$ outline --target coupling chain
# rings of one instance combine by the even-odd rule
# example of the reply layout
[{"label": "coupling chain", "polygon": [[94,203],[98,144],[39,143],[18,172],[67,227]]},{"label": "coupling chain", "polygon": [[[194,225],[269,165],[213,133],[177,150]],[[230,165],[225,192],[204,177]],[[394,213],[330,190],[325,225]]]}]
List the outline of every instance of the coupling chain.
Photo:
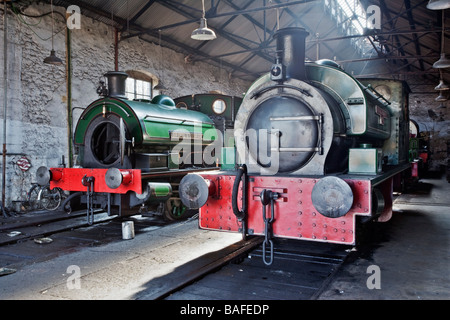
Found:
[{"label": "coupling chain", "polygon": [[82,179],[82,184],[87,187],[87,221],[88,225],[92,225],[94,222],[94,208],[93,204],[94,192],[94,185],[95,177],[91,176],[84,175]]},{"label": "coupling chain", "polygon": [[[279,194],[268,190],[264,189],[261,193],[260,196],[263,208],[262,207],[263,220],[265,224],[265,228],[264,232],[265,238],[262,245],[263,253],[263,260],[264,264],[269,265],[273,264],[274,253],[273,232],[272,226],[274,219],[274,203],[277,198],[278,200]],[[267,216],[266,211],[266,206],[270,203],[270,214],[271,215]],[[267,260],[266,247],[270,250],[268,259]]]}]

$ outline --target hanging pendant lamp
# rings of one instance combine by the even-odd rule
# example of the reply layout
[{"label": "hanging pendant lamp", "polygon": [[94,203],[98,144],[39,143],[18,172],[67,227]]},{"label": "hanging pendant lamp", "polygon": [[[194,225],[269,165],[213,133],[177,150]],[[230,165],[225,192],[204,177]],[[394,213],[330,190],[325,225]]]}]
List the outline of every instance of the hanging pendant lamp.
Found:
[{"label": "hanging pendant lamp", "polygon": [[202,0],[203,12],[202,18],[200,20],[200,26],[192,32],[191,37],[192,39],[197,40],[205,41],[206,40],[212,40],[216,39],[216,35],[215,32],[207,27],[207,21],[205,17],[205,13],[204,0]]},{"label": "hanging pendant lamp", "polygon": [[440,59],[433,64],[433,68],[439,68],[437,69],[445,68],[449,68],[450,66],[450,60],[447,58],[445,53],[441,53]]},{"label": "hanging pendant lamp", "polygon": [[44,59],[44,63],[54,65],[60,65],[62,64],[62,60],[60,58],[56,57],[55,50],[52,49],[50,55]]},{"label": "hanging pendant lamp", "polygon": [[51,1],[51,9],[52,29],[52,33],[51,37],[52,41],[52,47],[51,51],[50,56],[46,57],[43,62],[47,64],[56,65],[60,65],[62,64],[62,60],[56,56],[54,48],[54,26],[53,7],[53,1]]},{"label": "hanging pendant lamp", "polygon": [[450,0],[430,0],[428,4],[427,3],[427,8],[431,10],[442,10],[450,8]]},{"label": "hanging pendant lamp", "polygon": [[160,68],[162,71],[161,79],[158,79],[158,84],[153,88],[156,90],[160,91],[160,92],[168,89],[163,85],[162,80],[162,79],[164,76],[164,75],[163,56],[161,44],[161,29],[158,30],[159,36],[159,42],[158,42],[160,53]]},{"label": "hanging pendant lamp", "polygon": [[166,90],[168,89],[163,85],[161,81],[157,82],[159,83],[154,87],[154,89],[159,91]]},{"label": "hanging pendant lamp", "polygon": [[443,74],[443,73],[442,69],[439,69],[440,77],[440,81],[438,85],[433,89],[442,91],[446,90],[449,90],[450,88],[444,81]]},{"label": "hanging pendant lamp", "polygon": [[442,30],[441,49],[441,54],[440,59],[433,64],[433,68],[438,68],[440,69],[445,68],[449,68],[450,66],[450,60],[448,59],[447,58],[445,52],[444,53],[445,47],[445,21],[444,10],[442,10]]},{"label": "hanging pendant lamp", "polygon": [[441,79],[438,85],[433,89],[441,91],[449,90],[450,88],[444,81],[445,80]]},{"label": "hanging pendant lamp", "polygon": [[442,91],[440,91],[439,96],[434,100],[437,102],[443,102],[448,100],[449,99],[445,96],[444,96]]}]

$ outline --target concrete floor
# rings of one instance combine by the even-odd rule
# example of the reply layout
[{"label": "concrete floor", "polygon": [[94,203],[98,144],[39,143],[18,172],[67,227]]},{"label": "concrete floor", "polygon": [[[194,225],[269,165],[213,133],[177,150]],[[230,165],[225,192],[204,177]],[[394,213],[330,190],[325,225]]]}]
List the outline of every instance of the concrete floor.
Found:
[{"label": "concrete floor", "polygon": [[[450,234],[450,184],[444,179],[421,180],[421,189],[413,194],[402,195],[396,200],[394,208],[395,213],[391,221],[383,224],[375,224],[371,230],[372,236],[368,242],[360,248],[359,256],[348,261],[318,299],[450,299]],[[92,300],[107,299],[137,299],[149,288],[152,279],[156,279],[189,261],[208,252],[218,250],[241,239],[239,234],[203,231],[198,229],[196,219],[139,234],[132,240],[125,240],[96,247],[84,248],[58,257],[51,260],[24,266],[15,273],[0,278],[0,299]],[[380,284],[380,289],[368,289],[367,281],[371,284]],[[373,266],[380,272],[371,273]]]},{"label": "concrete floor", "polygon": [[15,300],[91,300],[114,299],[138,299],[141,292],[145,291],[152,279],[156,279],[172,271],[176,268],[206,253],[218,250],[240,240],[242,235],[216,232],[210,232],[198,229],[198,221],[194,219],[136,235],[134,239],[109,243],[98,247],[82,248],[74,252],[60,256],[50,260],[27,265],[13,273],[0,278],[0,300],[10,299]]},{"label": "concrete floor", "polygon": [[[411,300],[450,299],[450,184],[443,178],[421,180],[419,188],[411,193],[402,195],[394,202],[394,216],[389,222],[382,224],[376,224],[372,231],[373,238],[361,250],[361,256],[355,259],[350,259],[338,274],[336,278],[322,294],[319,299],[329,299],[336,300],[340,299]],[[379,289],[374,286],[379,283]]]}]

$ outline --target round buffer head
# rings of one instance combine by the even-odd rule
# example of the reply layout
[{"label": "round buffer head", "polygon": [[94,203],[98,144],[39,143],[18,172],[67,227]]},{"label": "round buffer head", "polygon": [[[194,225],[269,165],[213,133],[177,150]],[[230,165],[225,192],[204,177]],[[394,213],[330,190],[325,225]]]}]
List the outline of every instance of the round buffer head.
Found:
[{"label": "round buffer head", "polygon": [[353,193],[349,185],[343,180],[337,177],[331,176],[320,179],[313,188],[311,196],[312,202],[317,211],[324,216],[330,218],[336,218],[344,216],[351,208],[353,204]]},{"label": "round buffer head", "polygon": [[203,206],[206,202],[209,196],[209,183],[202,177],[196,174],[188,174],[181,180],[179,188],[179,192],[182,203],[190,209],[198,209]]},{"label": "round buffer head", "polygon": [[123,178],[122,174],[119,169],[115,168],[112,168],[108,169],[105,175],[105,182],[108,187],[112,189],[117,189],[122,184]]}]

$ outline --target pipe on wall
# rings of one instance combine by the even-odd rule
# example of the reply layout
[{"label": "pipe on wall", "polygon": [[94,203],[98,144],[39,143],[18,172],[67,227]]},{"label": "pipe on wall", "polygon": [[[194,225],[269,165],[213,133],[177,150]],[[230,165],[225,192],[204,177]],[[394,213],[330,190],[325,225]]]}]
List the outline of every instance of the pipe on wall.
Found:
[{"label": "pipe on wall", "polygon": [[4,19],[3,17],[4,25],[4,93],[3,91],[4,96],[3,117],[3,138],[2,161],[2,210],[3,216],[8,216],[5,209],[6,195],[6,152],[7,154],[6,145],[7,139],[6,135],[7,133],[6,128],[7,120],[6,122],[7,116],[7,89],[8,83],[7,85],[8,75],[7,68],[8,64],[7,57],[7,13],[7,3],[8,2],[4,1]]},{"label": "pipe on wall", "polygon": [[67,126],[68,134],[68,151],[69,155],[68,164],[69,167],[73,167],[73,138],[72,140],[73,132],[73,121],[72,98],[72,68],[71,45],[71,31],[67,26],[66,31],[66,74],[67,96],[67,100],[68,128]]},{"label": "pipe on wall", "polygon": [[115,29],[115,34],[114,41],[115,39],[114,46],[114,51],[115,49],[114,56],[114,71],[119,71],[118,61],[119,57],[118,58],[119,52],[119,31],[116,27]]}]

